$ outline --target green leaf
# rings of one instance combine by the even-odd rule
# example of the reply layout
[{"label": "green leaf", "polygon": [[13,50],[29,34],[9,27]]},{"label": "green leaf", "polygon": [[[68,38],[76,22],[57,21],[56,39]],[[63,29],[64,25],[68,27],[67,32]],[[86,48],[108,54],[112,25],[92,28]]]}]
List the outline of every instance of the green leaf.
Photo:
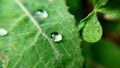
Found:
[{"label": "green leaf", "polygon": [[79,22],[81,23],[78,25],[79,29],[82,29],[82,36],[83,40],[87,41],[88,42],[96,42],[101,39],[102,33],[102,28],[100,24],[100,23],[97,18],[96,13],[95,11],[94,11],[90,13],[86,18]]},{"label": "green leaf", "polygon": [[93,5],[96,9],[97,8],[101,7],[107,4],[109,0],[93,0]]},{"label": "green leaf", "polygon": [[[65,4],[65,1],[63,0],[21,0],[21,2],[18,0],[16,0],[16,2],[13,0],[12,1],[8,0],[1,0],[0,3],[0,28],[6,28],[4,29],[8,30],[8,35],[1,37],[0,38],[0,54],[6,58],[6,63],[4,64],[5,68],[57,68],[73,68],[73,67],[77,68],[81,68],[83,60],[81,55],[80,44],[81,40],[79,37],[78,30],[75,25],[75,21],[73,16],[68,13],[68,10]],[[52,41],[50,37],[52,32],[57,32],[61,34],[63,37],[62,41],[61,41],[57,43]],[[36,10],[38,10],[41,9],[47,11],[48,15],[48,18],[44,19],[37,18],[37,17],[35,14]]]},{"label": "green leaf", "polygon": [[[119,5],[120,1],[120,0],[103,0],[102,2],[106,3],[106,4],[102,6],[100,4],[100,7],[95,7],[95,8],[97,11],[102,13],[111,15],[111,16],[120,18],[120,3]],[[104,2],[105,1],[107,2]]]}]

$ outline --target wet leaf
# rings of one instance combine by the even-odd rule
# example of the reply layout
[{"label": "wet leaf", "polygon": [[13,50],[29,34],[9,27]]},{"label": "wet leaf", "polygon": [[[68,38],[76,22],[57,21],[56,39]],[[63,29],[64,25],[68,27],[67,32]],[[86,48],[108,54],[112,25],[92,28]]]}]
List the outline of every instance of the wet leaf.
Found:
[{"label": "wet leaf", "polygon": [[[9,1],[11,0],[1,0],[0,3],[0,27],[5,29],[8,30],[9,34],[3,37],[0,37],[0,54],[4,55],[4,57],[6,57],[7,62],[5,65],[5,67],[10,68],[54,68],[58,67],[63,68],[73,68],[73,67],[77,68],[81,68],[82,66],[82,59],[80,47],[80,43],[81,39],[79,37],[78,30],[75,25],[75,21],[73,16],[69,14],[69,13],[64,0],[20,0],[22,1],[16,0],[16,3],[15,0]],[[53,42],[50,37],[52,32],[57,32],[61,34],[63,37],[61,41],[57,43]],[[40,19],[40,18],[36,16],[35,12],[40,9],[44,10],[48,13],[48,17],[44,19]],[[7,53],[5,52],[7,49]]]}]

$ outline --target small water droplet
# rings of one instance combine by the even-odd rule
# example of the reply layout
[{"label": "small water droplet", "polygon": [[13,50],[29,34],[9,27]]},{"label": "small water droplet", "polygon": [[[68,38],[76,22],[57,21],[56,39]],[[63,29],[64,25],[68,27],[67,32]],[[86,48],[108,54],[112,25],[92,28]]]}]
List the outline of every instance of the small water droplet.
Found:
[{"label": "small water droplet", "polygon": [[8,31],[2,28],[0,28],[0,36],[4,36],[8,34]]},{"label": "small water droplet", "polygon": [[60,42],[62,39],[62,35],[57,32],[53,32],[52,34],[51,32],[51,37],[54,42]]},{"label": "small water droplet", "polygon": [[37,10],[35,14],[36,14],[37,17],[43,19],[48,17],[48,13],[44,10]]}]

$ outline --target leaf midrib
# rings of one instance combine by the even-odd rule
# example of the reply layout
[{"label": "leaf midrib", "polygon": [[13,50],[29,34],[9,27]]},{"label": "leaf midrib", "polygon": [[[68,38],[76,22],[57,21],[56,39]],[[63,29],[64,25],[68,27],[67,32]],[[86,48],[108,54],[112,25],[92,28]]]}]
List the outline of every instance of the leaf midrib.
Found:
[{"label": "leaf midrib", "polygon": [[20,0],[15,0],[16,2],[19,6],[30,19],[32,22],[36,27],[42,36],[43,36],[47,39],[55,53],[56,60],[58,57],[59,52],[58,51],[55,47],[53,43],[49,37],[48,37],[46,33],[44,33],[44,32],[41,27],[40,27],[38,23],[32,16],[25,6],[24,6]]}]

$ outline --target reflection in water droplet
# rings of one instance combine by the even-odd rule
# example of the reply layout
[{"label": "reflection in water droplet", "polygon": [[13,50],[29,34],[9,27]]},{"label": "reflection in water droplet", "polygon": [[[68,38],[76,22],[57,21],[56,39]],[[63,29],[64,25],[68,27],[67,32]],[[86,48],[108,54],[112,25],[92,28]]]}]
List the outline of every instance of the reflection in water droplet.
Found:
[{"label": "reflection in water droplet", "polygon": [[37,17],[43,19],[43,18],[47,18],[48,17],[48,13],[44,10],[37,10],[36,13],[35,13]]},{"label": "reflection in water droplet", "polygon": [[62,39],[62,35],[57,32],[53,32],[52,34],[51,32],[51,37],[54,42],[60,42]]},{"label": "reflection in water droplet", "polygon": [[7,30],[6,30],[2,28],[0,28],[0,36],[4,36],[8,34]]}]

